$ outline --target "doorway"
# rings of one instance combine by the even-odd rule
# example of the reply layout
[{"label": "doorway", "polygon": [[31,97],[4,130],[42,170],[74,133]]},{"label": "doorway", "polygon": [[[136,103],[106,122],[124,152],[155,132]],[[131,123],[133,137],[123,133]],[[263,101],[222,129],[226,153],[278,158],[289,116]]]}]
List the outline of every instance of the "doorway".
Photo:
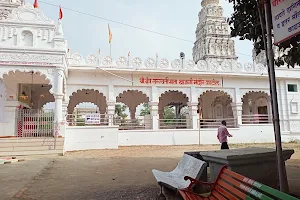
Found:
[{"label": "doorway", "polygon": [[268,123],[268,107],[266,106],[262,106],[258,107],[259,123]]}]

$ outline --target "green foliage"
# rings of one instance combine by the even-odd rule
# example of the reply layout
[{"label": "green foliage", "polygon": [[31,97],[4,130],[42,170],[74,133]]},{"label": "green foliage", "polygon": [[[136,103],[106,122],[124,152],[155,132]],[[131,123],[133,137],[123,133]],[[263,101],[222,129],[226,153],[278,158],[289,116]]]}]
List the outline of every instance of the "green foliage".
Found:
[{"label": "green foliage", "polygon": [[149,104],[145,103],[143,105],[143,109],[141,109],[140,114],[140,116],[150,115],[150,108]]},{"label": "green foliage", "polygon": [[85,119],[80,116],[80,117],[76,119],[76,125],[79,126],[86,126],[85,121]]},{"label": "green foliage", "polygon": [[164,121],[165,123],[169,123],[173,121],[176,117],[175,110],[173,106],[168,106],[164,108]]},{"label": "green foliage", "polygon": [[117,115],[117,118],[125,119],[128,115],[125,113],[124,112],[126,111],[127,107],[126,105],[116,104],[115,107],[115,115]]},{"label": "green foliage", "polygon": [[[262,0],[229,0],[229,2],[233,3],[234,11],[232,15],[228,21],[231,27],[231,37],[239,37],[241,41],[246,39],[254,42],[254,46],[257,54],[258,54],[265,49],[263,41],[262,27],[260,21],[258,9],[259,8],[261,12],[261,16],[263,20],[263,27],[266,31],[265,22],[265,16],[264,11],[262,8]],[[281,53],[275,62],[277,66],[285,65],[283,64],[286,63],[290,66],[300,65],[300,47],[299,43],[300,39],[300,35],[297,35],[284,42],[281,43],[277,46],[280,52],[285,52],[285,54]]]}]

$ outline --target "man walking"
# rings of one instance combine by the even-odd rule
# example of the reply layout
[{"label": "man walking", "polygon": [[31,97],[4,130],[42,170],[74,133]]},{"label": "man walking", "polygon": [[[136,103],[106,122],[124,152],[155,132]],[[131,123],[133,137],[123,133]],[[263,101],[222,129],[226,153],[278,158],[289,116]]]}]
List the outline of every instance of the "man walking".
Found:
[{"label": "man walking", "polygon": [[224,149],[229,149],[229,147],[227,141],[227,137],[232,137],[231,133],[230,135],[229,133],[226,126],[226,122],[224,119],[221,123],[221,125],[218,129],[217,139],[218,137],[220,144],[221,142],[221,150]]}]

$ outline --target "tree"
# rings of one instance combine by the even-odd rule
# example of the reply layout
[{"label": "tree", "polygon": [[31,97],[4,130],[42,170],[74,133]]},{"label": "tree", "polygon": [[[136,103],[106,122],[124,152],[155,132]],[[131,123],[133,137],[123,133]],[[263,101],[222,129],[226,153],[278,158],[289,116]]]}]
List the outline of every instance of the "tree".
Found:
[{"label": "tree", "polygon": [[175,111],[173,106],[168,106],[164,108],[164,119],[167,120],[171,120],[175,118]]},{"label": "tree", "polygon": [[125,119],[128,115],[125,113],[124,112],[126,111],[127,107],[126,105],[116,104],[115,107],[115,116],[116,114],[118,118]]},{"label": "tree", "polygon": [[[256,54],[258,54],[263,50],[265,50],[264,40],[264,36],[262,30],[266,30],[265,23],[265,16],[263,6],[263,0],[229,0],[229,2],[233,3],[234,12],[228,21],[231,29],[231,37],[239,37],[241,41],[246,39],[254,42],[254,47],[256,51]],[[300,49],[300,44],[297,42],[300,41],[300,35],[298,35],[293,37],[288,40],[277,45],[276,46],[279,52],[278,57],[276,57],[275,64],[278,66],[284,65],[286,63],[290,66],[300,65],[300,55],[299,57]],[[260,19],[260,15],[263,22],[261,27]],[[260,10],[260,12],[257,11]],[[273,30],[273,24],[272,27]],[[263,32],[266,33],[266,31]]]},{"label": "tree", "polygon": [[143,107],[140,112],[140,116],[150,115],[150,108],[149,104],[145,103],[144,102]]}]

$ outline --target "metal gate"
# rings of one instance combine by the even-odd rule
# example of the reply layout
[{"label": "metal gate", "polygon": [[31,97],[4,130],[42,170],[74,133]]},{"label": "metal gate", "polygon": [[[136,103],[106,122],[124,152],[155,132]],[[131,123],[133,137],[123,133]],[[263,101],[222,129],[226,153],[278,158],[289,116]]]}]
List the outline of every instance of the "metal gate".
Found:
[{"label": "metal gate", "polygon": [[48,110],[26,109],[18,109],[16,115],[16,136],[19,137],[53,137],[54,133],[54,114],[53,110]]}]

